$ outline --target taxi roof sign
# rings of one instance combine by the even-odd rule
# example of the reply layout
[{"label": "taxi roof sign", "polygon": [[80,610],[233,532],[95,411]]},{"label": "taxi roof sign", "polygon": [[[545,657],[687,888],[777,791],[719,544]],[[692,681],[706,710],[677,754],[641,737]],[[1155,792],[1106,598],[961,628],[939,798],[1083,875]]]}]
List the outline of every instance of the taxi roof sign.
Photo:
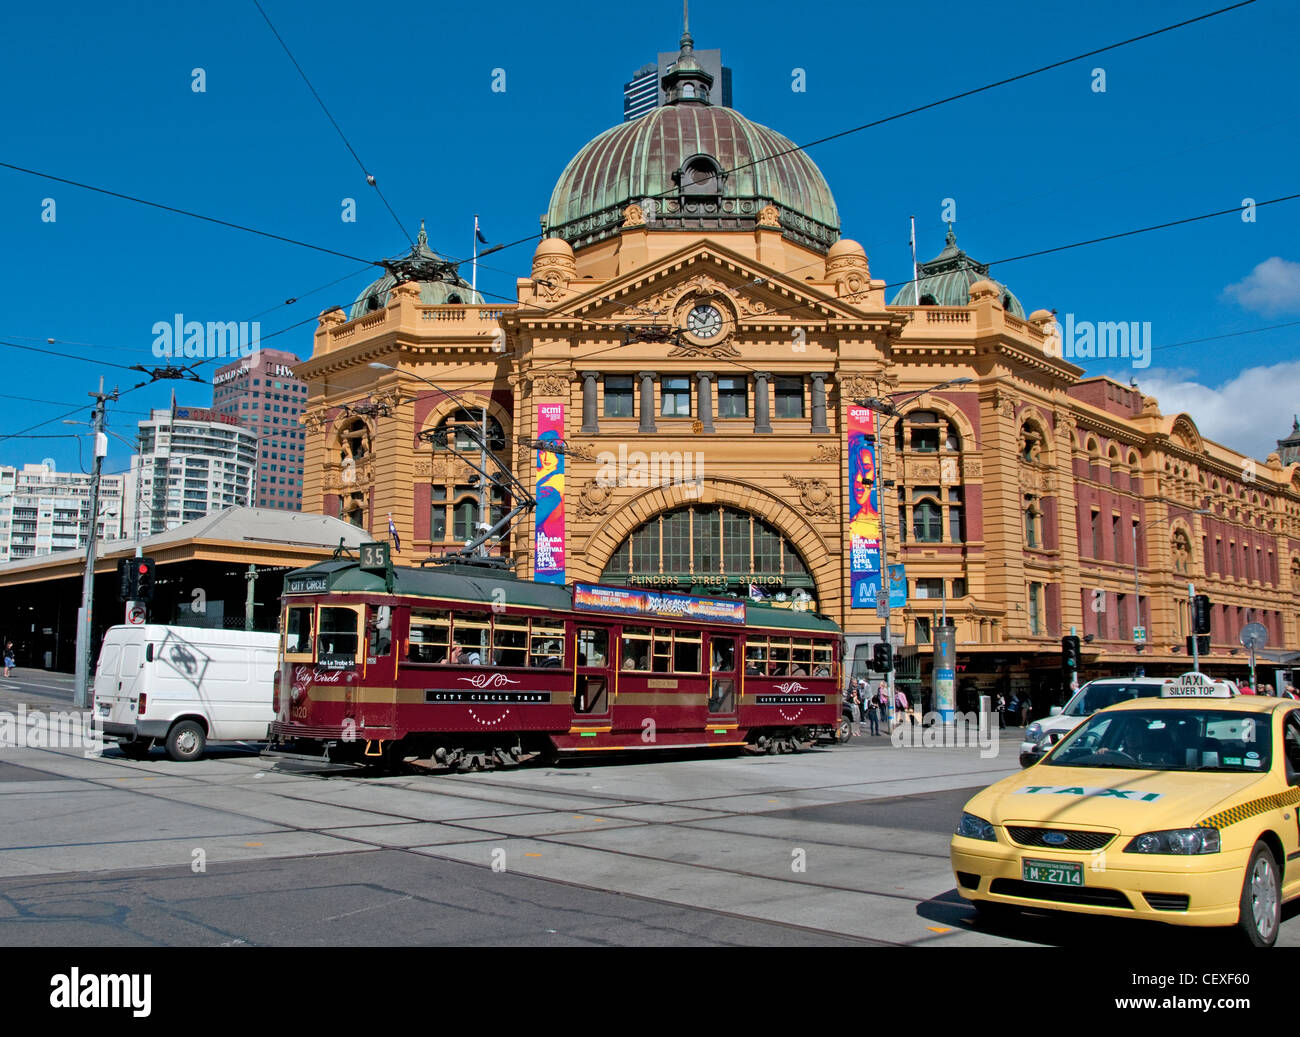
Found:
[{"label": "taxi roof sign", "polygon": [[1167,678],[1162,686],[1161,698],[1233,698],[1237,691],[1229,681],[1213,680],[1203,673],[1192,671],[1183,674],[1176,678]]}]

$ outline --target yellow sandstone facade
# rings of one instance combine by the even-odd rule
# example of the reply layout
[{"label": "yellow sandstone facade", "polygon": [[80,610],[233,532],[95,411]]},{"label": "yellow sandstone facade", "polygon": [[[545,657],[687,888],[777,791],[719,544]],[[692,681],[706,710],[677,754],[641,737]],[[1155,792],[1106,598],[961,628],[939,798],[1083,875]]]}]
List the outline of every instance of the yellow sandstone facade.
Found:
[{"label": "yellow sandstone facade", "polygon": [[[956,627],[959,685],[1052,694],[1059,679],[1060,638],[1074,629],[1088,637],[1083,673],[1186,670],[1187,582],[1216,603],[1211,670],[1240,675],[1246,652],[1230,653],[1247,619],[1265,624],[1271,649],[1300,647],[1300,465],[1254,461],[1201,438],[1190,415],[1162,415],[1156,400],[1065,361],[1052,312],[1025,314],[1018,300],[950,240],[916,285],[889,302],[860,245],[841,236],[830,190],[805,155],[779,157],[781,135],[707,103],[708,74],[693,68],[688,35],[675,71],[664,78],[670,104],[600,136],[579,153],[556,185],[541,242],[511,304],[487,306],[447,269],[372,286],[352,308],[322,313],[311,357],[295,370],[309,385],[303,507],[350,520],[386,540],[390,515],[407,561],[458,549],[479,521],[471,442],[455,431],[486,412],[495,454],[533,491],[539,404],[564,404],[564,579],[748,595],[750,589],[828,614],[856,639],[875,641],[882,622],[873,611],[849,607],[847,406],[869,397],[891,399],[903,417],[881,419],[879,475],[889,560],[907,567],[908,606],[892,618],[925,670],[934,624],[943,611]],[[534,575],[534,514],[525,511],[493,551],[507,556],[520,576]],[[619,156],[639,148],[663,168],[627,170]],[[419,437],[441,426],[452,428],[448,448]],[[1146,645],[1135,650],[1134,626],[1146,628]],[[499,497],[492,520],[513,502]]]}]

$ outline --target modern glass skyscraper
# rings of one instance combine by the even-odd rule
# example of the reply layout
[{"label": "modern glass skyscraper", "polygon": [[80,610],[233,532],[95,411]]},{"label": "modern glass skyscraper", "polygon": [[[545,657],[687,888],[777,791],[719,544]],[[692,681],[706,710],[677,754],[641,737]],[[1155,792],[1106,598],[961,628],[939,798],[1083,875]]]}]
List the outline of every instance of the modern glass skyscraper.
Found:
[{"label": "modern glass skyscraper", "polygon": [[306,403],[307,385],[294,376],[293,365],[300,362],[296,355],[284,351],[258,350],[251,356],[218,369],[213,378],[213,411],[235,420],[258,435],[257,468],[253,484],[254,506],[283,510],[300,510],[302,495],[302,461],[306,433],[299,420]]}]

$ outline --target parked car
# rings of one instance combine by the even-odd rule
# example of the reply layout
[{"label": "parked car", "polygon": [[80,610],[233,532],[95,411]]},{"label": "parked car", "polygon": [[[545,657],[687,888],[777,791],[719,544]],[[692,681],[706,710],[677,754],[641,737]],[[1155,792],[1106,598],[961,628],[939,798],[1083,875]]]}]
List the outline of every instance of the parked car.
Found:
[{"label": "parked car", "polygon": [[149,624],[112,626],[105,635],[96,670],[92,708],[108,740],[117,740],[125,755],[136,758],[146,756],[156,743],[163,745],[174,761],[199,759],[210,742],[267,741],[274,714],[272,702],[277,670],[278,634]]},{"label": "parked car", "polygon": [[1041,759],[1058,742],[1099,709],[1138,697],[1159,697],[1167,678],[1134,678],[1103,678],[1088,682],[1073,695],[1064,708],[1054,707],[1048,717],[1028,725],[1020,750],[1019,760],[1023,768],[1029,766]]}]

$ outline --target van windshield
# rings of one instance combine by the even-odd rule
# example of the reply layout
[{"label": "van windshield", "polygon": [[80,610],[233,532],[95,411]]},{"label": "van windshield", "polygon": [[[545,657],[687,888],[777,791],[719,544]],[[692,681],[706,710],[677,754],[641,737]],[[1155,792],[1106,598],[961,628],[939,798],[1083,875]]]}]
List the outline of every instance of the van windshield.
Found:
[{"label": "van windshield", "polygon": [[1158,697],[1161,685],[1153,683],[1109,683],[1091,682],[1078,691],[1063,710],[1063,715],[1074,717],[1085,717],[1111,705],[1141,697]]}]

